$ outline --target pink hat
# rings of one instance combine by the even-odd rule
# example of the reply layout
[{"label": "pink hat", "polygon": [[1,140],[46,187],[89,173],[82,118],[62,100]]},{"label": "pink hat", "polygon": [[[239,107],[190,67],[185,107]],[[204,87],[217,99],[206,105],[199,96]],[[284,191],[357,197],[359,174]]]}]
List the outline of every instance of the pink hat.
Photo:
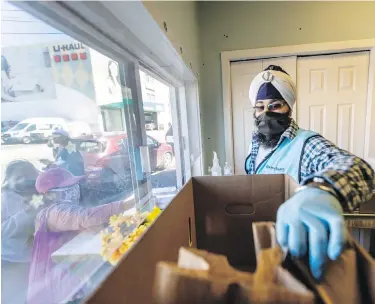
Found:
[{"label": "pink hat", "polygon": [[75,176],[68,171],[62,168],[51,168],[41,173],[37,178],[35,187],[39,193],[44,193],[52,189],[66,187],[74,185],[80,181],[84,176]]}]

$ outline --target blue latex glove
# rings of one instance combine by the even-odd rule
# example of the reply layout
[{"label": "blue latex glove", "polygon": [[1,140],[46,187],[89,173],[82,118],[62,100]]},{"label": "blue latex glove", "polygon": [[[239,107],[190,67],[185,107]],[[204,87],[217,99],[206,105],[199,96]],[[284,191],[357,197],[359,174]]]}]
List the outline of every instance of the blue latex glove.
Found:
[{"label": "blue latex glove", "polygon": [[343,249],[347,239],[342,207],[337,199],[332,195],[327,192],[317,188],[307,188],[298,192],[280,207],[277,214],[276,233],[279,244],[284,248],[288,248],[292,256],[299,257],[304,256],[307,252],[307,243],[309,248],[310,269],[314,277],[319,280],[322,276],[328,256],[332,260],[336,260],[340,255]]}]

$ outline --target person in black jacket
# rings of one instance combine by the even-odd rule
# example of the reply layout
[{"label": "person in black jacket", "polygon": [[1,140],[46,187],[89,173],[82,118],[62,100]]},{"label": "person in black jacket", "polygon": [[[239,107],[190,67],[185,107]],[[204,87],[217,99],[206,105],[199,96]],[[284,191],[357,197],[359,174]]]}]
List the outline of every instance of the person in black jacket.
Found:
[{"label": "person in black jacket", "polygon": [[54,153],[55,161],[53,162],[44,159],[40,161],[50,167],[58,166],[65,169],[69,171],[76,176],[80,176],[84,175],[84,162],[82,156],[79,151],[76,150],[76,146],[71,140],[68,133],[62,129],[58,129],[53,132],[52,136],[54,145],[57,145],[57,148],[54,148]]}]

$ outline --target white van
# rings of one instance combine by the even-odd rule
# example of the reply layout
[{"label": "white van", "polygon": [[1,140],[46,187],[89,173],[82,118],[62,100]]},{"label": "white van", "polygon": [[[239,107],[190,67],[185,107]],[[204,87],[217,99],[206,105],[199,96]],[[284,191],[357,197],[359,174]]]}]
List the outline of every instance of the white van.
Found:
[{"label": "white van", "polygon": [[56,117],[56,118],[43,117],[41,118],[32,118],[24,120],[20,122],[9,130],[2,134],[1,138],[3,143],[20,143],[28,144],[32,142],[38,142],[49,141],[52,136],[53,131],[57,129],[62,129],[66,130],[71,137],[87,137],[92,135],[91,129],[88,123],[83,122],[79,121],[69,121],[65,119]]},{"label": "white van", "polygon": [[1,138],[3,143],[20,142],[27,144],[38,141],[46,141],[52,136],[52,132],[56,129],[61,128],[63,129],[66,128],[68,121],[62,118],[52,118],[32,118],[24,120],[20,122],[9,130],[2,134]]}]

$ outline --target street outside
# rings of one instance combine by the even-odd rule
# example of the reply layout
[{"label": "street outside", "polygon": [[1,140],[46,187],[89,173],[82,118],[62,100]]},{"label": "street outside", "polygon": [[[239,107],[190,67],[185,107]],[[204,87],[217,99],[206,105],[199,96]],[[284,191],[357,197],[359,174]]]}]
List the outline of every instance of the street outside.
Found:
[{"label": "street outside", "polygon": [[[29,145],[21,144],[1,145],[1,181],[3,181],[5,170],[8,163],[14,160],[19,159],[25,159],[29,161],[39,170],[43,169],[44,165],[39,162],[39,160],[44,158],[48,159],[53,160],[52,149],[48,147],[46,143],[39,144],[27,144]],[[170,169],[170,170],[158,171],[153,173],[151,178],[153,187],[154,188],[176,187],[176,169]]]},{"label": "street outside", "polygon": [[52,149],[47,146],[44,142],[43,144],[29,144],[31,145],[17,144],[7,145],[1,144],[1,180],[3,181],[5,169],[8,163],[14,160],[19,159],[25,159],[33,163],[35,167],[39,170],[41,170],[43,166],[38,160],[44,158],[53,160]]}]

